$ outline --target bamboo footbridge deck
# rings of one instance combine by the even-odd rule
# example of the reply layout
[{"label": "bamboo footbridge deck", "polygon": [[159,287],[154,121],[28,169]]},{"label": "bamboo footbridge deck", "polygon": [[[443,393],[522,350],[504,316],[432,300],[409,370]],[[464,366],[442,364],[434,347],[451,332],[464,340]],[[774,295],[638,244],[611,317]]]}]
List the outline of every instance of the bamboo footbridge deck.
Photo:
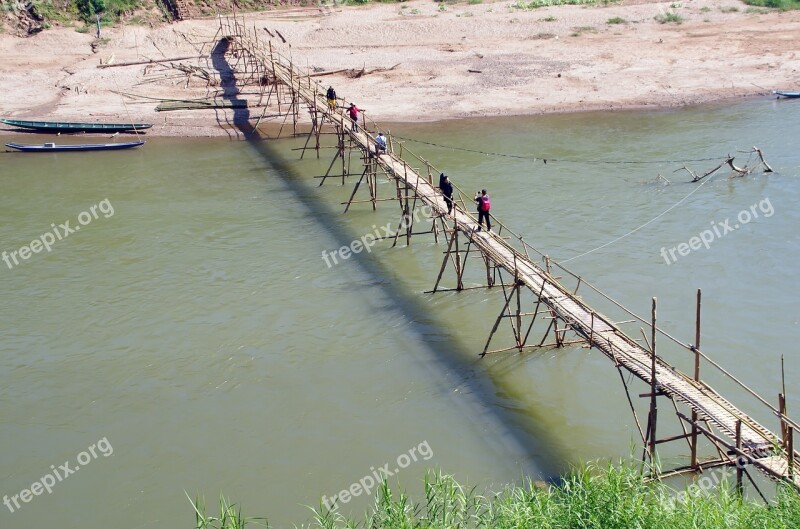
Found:
[{"label": "bamboo footbridge deck", "polygon": [[[449,241],[433,292],[437,291],[448,264],[453,264],[457,277],[457,290],[464,290],[462,279],[469,252],[485,262],[487,287],[495,286],[499,274],[505,301],[482,354],[544,346],[545,339],[553,329],[557,346],[567,345],[566,332],[572,332],[584,346],[598,349],[611,360],[620,372],[627,371],[645,383],[651,391],[639,396],[649,399],[650,405],[645,432],[641,427],[629,393],[628,397],[643,444],[643,458],[649,458],[653,475],[665,476],[725,465],[737,466],[737,486],[741,489],[744,474],[757,487],[747,470],[748,465],[754,467],[772,479],[800,488],[799,455],[794,449],[793,432],[799,426],[785,414],[785,388],[776,408],[741,383],[700,351],[700,291],[697,300],[697,332],[695,344],[684,344],[656,326],[656,302],[653,298],[651,319],[647,321],[618,305],[650,329],[650,340],[645,335],[644,344],[630,337],[610,318],[593,309],[553,274],[549,258],[542,267],[531,258],[529,250],[538,251],[495,219],[500,228],[497,232],[480,231],[476,218],[464,206],[463,195],[455,201],[452,214],[447,214],[447,203],[432,182],[433,166],[426,160],[416,157],[426,167],[425,171],[411,167],[403,154],[410,152],[401,145],[396,149],[390,134],[388,150],[381,153],[376,152],[375,127],[364,123],[358,126],[339,108],[330,109],[320,85],[261,38],[238,19],[220,19],[220,36],[231,44],[228,53],[238,60],[233,72],[240,78],[248,75],[275,94],[280,108],[282,89],[284,98],[289,98],[287,116],[291,115],[296,128],[300,104],[308,108],[312,124],[303,153],[312,139],[319,157],[321,129],[325,123],[337,132],[338,151],[320,185],[328,178],[337,158],[342,160],[342,184],[350,174],[344,153],[347,148],[360,151],[365,167],[348,203],[369,202],[374,209],[379,200],[399,200],[404,220],[410,220],[412,211],[419,205],[430,208],[436,229],[438,219]],[[702,357],[756,397],[780,423],[780,435],[775,434],[724,398],[699,378],[699,366]],[[656,353],[656,336],[664,336],[694,354],[695,371],[693,376],[681,372]],[[656,449],[657,444],[685,439],[691,452],[689,464],[664,472],[657,468]],[[657,414],[657,396],[672,400],[683,433],[663,439],[656,437]],[[515,340],[514,347],[489,351],[489,343],[503,320],[510,320]],[[376,176],[378,169],[397,185],[397,196],[390,199],[377,199]],[[527,343],[533,324],[541,314],[539,321],[549,321],[545,337],[537,346]],[[702,462],[698,455],[698,438],[704,438],[718,454]],[[353,201],[364,177],[371,197],[367,200]],[[522,312],[521,295],[524,290],[536,306],[532,312]],[[559,268],[615,304],[612,300],[556,262]],[[414,234],[408,221],[404,238]],[[502,282],[503,273],[514,280]],[[522,321],[531,318],[527,331]],[[459,248],[460,240],[466,245],[466,250]],[[246,67],[237,67],[242,60]]]}]

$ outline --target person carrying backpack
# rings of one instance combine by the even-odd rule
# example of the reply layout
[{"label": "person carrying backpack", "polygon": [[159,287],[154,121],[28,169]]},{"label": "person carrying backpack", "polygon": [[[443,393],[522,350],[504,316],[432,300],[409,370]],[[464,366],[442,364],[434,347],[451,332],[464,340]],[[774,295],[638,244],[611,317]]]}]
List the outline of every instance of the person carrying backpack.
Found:
[{"label": "person carrying backpack", "polygon": [[331,111],[335,110],[337,105],[337,96],[335,91],[331,85],[328,89],[326,94],[328,105]]},{"label": "person carrying backpack", "polygon": [[480,193],[476,193],[474,199],[477,205],[479,226],[477,228],[477,232],[482,229],[484,218],[486,221],[486,225],[487,231],[491,232],[491,227],[489,211],[491,206],[490,202],[490,198],[487,193],[486,189],[482,189]]}]

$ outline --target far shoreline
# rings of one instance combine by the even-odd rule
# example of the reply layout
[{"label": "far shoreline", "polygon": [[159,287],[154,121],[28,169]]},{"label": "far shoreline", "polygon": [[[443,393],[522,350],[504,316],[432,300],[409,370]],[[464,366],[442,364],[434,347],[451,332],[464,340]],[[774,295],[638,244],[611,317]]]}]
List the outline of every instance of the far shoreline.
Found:
[{"label": "far shoreline", "polygon": [[[250,26],[279,31],[288,44],[272,39],[272,47],[313,71],[321,87],[335,86],[338,94],[366,109],[366,116],[384,125],[600,112],[667,110],[717,104],[730,104],[766,96],[776,89],[800,90],[800,57],[793,45],[800,30],[800,11],[749,10],[740,0],[689,0],[684,4],[630,0],[604,6],[556,6],[521,10],[504,1],[444,5],[424,0],[412,0],[398,4],[382,3],[356,7],[282,8],[239,16]],[[149,137],[235,137],[231,109],[155,111],[159,99],[194,100],[222,96],[218,86],[198,77],[185,77],[177,67],[196,67],[215,75],[211,62],[204,59],[177,60],[207,53],[217,28],[217,19],[203,18],[156,26],[121,26],[104,29],[102,39],[67,28],[49,29],[27,39],[0,33],[0,89],[5,95],[1,118],[52,121],[113,122],[124,121],[152,123]],[[661,24],[654,19],[667,11],[680,16],[681,24]],[[240,97],[257,104],[259,86],[247,86]],[[174,62],[125,66],[121,63],[173,58]],[[261,122],[266,134],[281,117]],[[251,117],[256,118],[264,108],[250,106]],[[361,23],[354,29],[351,19],[357,12]],[[301,110],[301,120],[308,121],[306,110]],[[14,132],[3,124],[2,133]]]},{"label": "far shoreline", "polygon": [[[459,116],[419,121],[397,119],[378,123],[382,131],[390,131],[395,126],[401,126],[415,123],[423,125],[478,121],[482,120],[521,119],[550,116],[587,114],[653,112],[672,112],[757,102],[772,94],[755,94],[730,97],[711,98],[685,105],[660,106],[656,105],[633,105],[628,107],[563,109],[521,114],[500,114],[473,116]],[[241,141],[246,139],[243,133],[232,127],[222,127],[211,119],[194,118],[193,123],[176,126],[154,124],[152,128],[140,133],[142,139],[153,138],[224,138],[234,141]],[[108,133],[65,133],[59,134],[38,132],[20,129],[0,123],[0,136],[10,138],[74,138],[84,137],[91,138],[112,138]],[[276,139],[281,125],[273,123],[262,123],[259,129],[262,139]],[[127,122],[126,115],[106,116],[101,120],[89,122]],[[113,135],[115,141],[122,139],[129,141],[138,137],[133,131]],[[299,134],[306,134],[309,130],[310,120],[298,121]],[[77,117],[73,118],[65,117],[58,121],[87,122],[84,118]],[[52,121],[45,118],[30,117],[25,119],[40,121]],[[281,138],[288,137],[285,126]],[[257,119],[257,116],[251,116],[251,121]],[[43,143],[39,140],[28,143]],[[770,100],[780,100],[780,98],[770,98]]]}]

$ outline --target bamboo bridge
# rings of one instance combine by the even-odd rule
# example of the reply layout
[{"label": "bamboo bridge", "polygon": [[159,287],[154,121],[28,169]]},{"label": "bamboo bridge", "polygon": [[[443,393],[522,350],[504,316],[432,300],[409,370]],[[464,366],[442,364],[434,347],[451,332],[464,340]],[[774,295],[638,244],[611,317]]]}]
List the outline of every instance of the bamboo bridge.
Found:
[{"label": "bamboo bridge", "polygon": [[[683,343],[656,325],[657,305],[654,297],[649,319],[638,316],[527,243],[495,218],[496,232],[480,231],[475,217],[467,210],[461,190],[450,215],[442,194],[434,187],[432,175],[439,173],[430,162],[414,155],[388,135],[389,143],[385,152],[376,152],[377,125],[365,121],[357,127],[341,108],[330,109],[321,86],[278,51],[253,28],[247,28],[240,18],[221,18],[217,38],[228,42],[225,54],[233,69],[236,84],[259,86],[268,102],[273,97],[285,121],[290,117],[296,136],[301,106],[308,110],[311,127],[302,150],[314,149],[319,157],[321,134],[336,134],[336,153],[319,185],[329,178],[360,176],[345,208],[346,212],[353,204],[370,203],[374,210],[381,200],[400,202],[400,228],[392,238],[411,240],[415,208],[426,207],[431,213],[433,237],[445,236],[447,248],[432,292],[468,289],[463,280],[469,254],[485,265],[486,287],[503,291],[504,302],[481,355],[541,347],[559,347],[576,343],[601,351],[618,368],[643,446],[642,461],[649,461],[652,476],[658,477],[694,472],[718,466],[736,467],[738,489],[742,490],[745,475],[758,488],[747,470],[752,467],[772,479],[800,489],[799,454],[794,448],[793,433],[800,426],[786,415],[784,387],[776,408],[735,378],[700,350],[700,320],[701,292],[697,293],[695,344]],[[775,435],[700,379],[701,358],[758,400],[761,411],[777,418],[781,432]],[[685,439],[689,450],[688,463],[667,471],[660,469],[655,449],[659,444]],[[657,353],[657,341],[663,338],[689,352],[695,362],[692,375],[679,371]],[[576,291],[582,285],[635,319],[618,322],[590,307]],[[670,400],[682,433],[662,438],[657,437],[658,398]],[[623,372],[631,374],[646,384],[650,392],[638,395],[650,403],[644,429],[637,415]],[[490,344],[504,320],[510,322],[514,345],[490,351]],[[379,198],[376,184],[379,172],[394,184],[394,197]],[[635,339],[621,329],[622,324],[639,321],[650,333],[642,332],[643,340]],[[455,289],[444,289],[440,286],[450,263],[455,272]],[[364,171],[351,173],[349,152],[359,152]],[[547,327],[541,340],[528,343],[535,322]],[[699,453],[701,438],[715,454],[702,459]],[[356,200],[357,192],[365,179],[369,198]],[[569,289],[556,270],[578,283]],[[523,297],[534,309],[523,310]],[[413,168],[406,158],[410,158],[423,168]],[[333,168],[341,159],[341,174]],[[554,343],[544,343],[552,333]],[[541,259],[531,258],[531,252],[538,253]],[[326,126],[334,132],[322,132]]]}]

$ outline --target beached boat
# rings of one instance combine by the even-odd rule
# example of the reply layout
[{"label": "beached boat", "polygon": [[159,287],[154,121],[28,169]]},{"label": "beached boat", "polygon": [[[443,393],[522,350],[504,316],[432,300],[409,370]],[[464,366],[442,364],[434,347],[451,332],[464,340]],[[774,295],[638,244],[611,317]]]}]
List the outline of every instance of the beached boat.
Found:
[{"label": "beached boat", "polygon": [[60,145],[53,143],[46,143],[42,145],[24,145],[13,143],[7,143],[6,146],[24,152],[57,152],[80,151],[120,150],[134,148],[143,145],[144,141],[130,142],[106,144],[84,144]]},{"label": "beached boat", "polygon": [[773,91],[773,93],[778,95],[779,97],[792,98],[800,98],[800,92],[792,91]]},{"label": "beached boat", "polygon": [[152,127],[152,124],[114,123],[95,123],[61,122],[33,121],[6,119],[2,119],[0,122],[11,126],[39,131],[46,132],[121,132],[133,130],[144,130]]}]

